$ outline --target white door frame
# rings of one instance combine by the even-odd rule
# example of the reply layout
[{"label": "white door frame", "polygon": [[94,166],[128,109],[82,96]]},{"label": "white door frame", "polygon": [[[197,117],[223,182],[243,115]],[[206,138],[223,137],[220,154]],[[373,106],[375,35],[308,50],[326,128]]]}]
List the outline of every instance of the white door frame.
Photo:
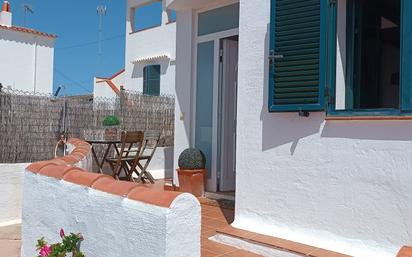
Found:
[{"label": "white door frame", "polygon": [[196,136],[196,105],[197,75],[197,47],[199,43],[214,41],[214,68],[213,91],[213,119],[212,142],[212,149],[211,172],[211,176],[206,181],[206,191],[217,192],[217,170],[218,146],[217,148],[218,140],[218,111],[219,77],[219,66],[220,44],[220,39],[239,35],[239,29],[237,28],[219,32],[201,36],[197,36],[198,32],[198,19],[199,13],[225,6],[236,3],[239,1],[230,1],[223,4],[213,6],[195,11],[194,23],[193,56],[193,61],[194,67],[192,70],[192,93],[191,98],[192,110],[191,125],[193,123],[190,140],[193,147]]}]

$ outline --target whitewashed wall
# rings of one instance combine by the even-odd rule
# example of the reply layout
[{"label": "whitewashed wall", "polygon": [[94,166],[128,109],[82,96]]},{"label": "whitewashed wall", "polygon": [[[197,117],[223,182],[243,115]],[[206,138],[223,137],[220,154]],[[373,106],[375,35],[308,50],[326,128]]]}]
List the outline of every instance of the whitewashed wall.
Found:
[{"label": "whitewashed wall", "polygon": [[333,250],[355,256],[395,256],[400,247],[412,241],[412,186],[411,160],[412,152],[412,121],[325,121],[325,113],[312,113],[309,118],[298,117],[297,113],[267,113],[268,83],[268,61],[269,19],[270,1],[241,1],[240,10],[239,74],[236,207],[235,227],[251,230],[256,232],[285,238]]},{"label": "whitewashed wall", "polygon": [[148,169],[155,179],[173,178],[173,166],[174,148],[172,147],[158,147],[148,167]]},{"label": "whitewashed wall", "polygon": [[[126,48],[125,67],[126,71],[125,76],[125,88],[130,90],[143,91],[143,68],[147,65],[157,64],[161,65],[161,81],[160,90],[161,94],[174,94],[175,76],[176,30],[176,22],[168,23],[167,20],[167,15],[165,10],[163,10],[163,16],[162,25],[160,26],[132,33],[131,8],[151,1],[143,0],[128,0],[126,22]],[[150,62],[144,62],[136,64],[132,63],[137,60],[154,57],[161,55],[166,55],[171,58]]]},{"label": "whitewashed wall", "polygon": [[53,83],[54,39],[46,37],[3,29],[0,29],[0,47],[1,51],[0,66],[0,82],[6,87],[11,86],[12,88],[26,91],[44,93],[52,93]]},{"label": "whitewashed wall", "polygon": [[[117,95],[113,89],[109,86],[107,82],[98,82],[103,80],[99,78],[94,77],[94,88],[93,93],[94,97],[112,98],[116,98],[118,96]],[[125,73],[123,72],[111,80],[120,91],[120,87],[125,85]]]},{"label": "whitewashed wall", "polygon": [[76,233],[81,232],[85,239],[80,246],[86,256],[94,257],[115,256],[177,257],[200,257],[200,205],[196,198],[189,194],[181,194],[174,200],[169,208],[153,205],[106,193],[76,184],[40,175],[27,171],[25,177],[22,236],[23,240],[21,256],[28,257],[36,255],[35,247],[37,240],[43,236],[50,242],[59,242],[59,228],[64,228],[67,233],[72,232]]},{"label": "whitewashed wall", "polygon": [[192,103],[191,98],[192,92],[192,70],[193,66],[192,62],[193,58],[192,37],[193,26],[194,28],[192,9],[187,10],[181,10],[177,11],[177,24],[176,35],[178,42],[176,48],[176,54],[178,58],[176,58],[176,79],[175,90],[176,94],[175,99],[175,123],[174,146],[174,170],[173,183],[178,186],[179,184],[178,178],[176,170],[178,164],[177,160],[181,152],[190,146],[190,137],[192,129],[192,124],[191,120],[192,116]]},{"label": "whitewashed wall", "polygon": [[0,226],[21,222],[21,214],[22,194],[24,168],[29,164],[22,163],[20,164],[0,164]]}]

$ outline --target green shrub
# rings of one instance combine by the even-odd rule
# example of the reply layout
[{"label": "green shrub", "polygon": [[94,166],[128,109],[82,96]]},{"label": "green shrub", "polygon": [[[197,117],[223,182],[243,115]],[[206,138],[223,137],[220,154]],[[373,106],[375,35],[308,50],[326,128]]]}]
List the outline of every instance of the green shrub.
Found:
[{"label": "green shrub", "polygon": [[178,161],[178,165],[180,169],[191,170],[200,169],[204,169],[205,167],[205,157],[203,153],[199,150],[194,148],[190,148],[185,150],[180,154]]},{"label": "green shrub", "polygon": [[110,115],[105,117],[102,124],[104,125],[102,126],[115,126],[120,125],[120,121],[117,117],[113,115]]}]

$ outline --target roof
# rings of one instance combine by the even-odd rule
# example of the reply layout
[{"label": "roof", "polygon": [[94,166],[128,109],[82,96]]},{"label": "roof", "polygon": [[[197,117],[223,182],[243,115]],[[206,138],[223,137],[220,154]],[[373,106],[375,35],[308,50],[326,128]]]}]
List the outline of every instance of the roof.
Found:
[{"label": "roof", "polygon": [[133,64],[139,63],[152,62],[158,61],[161,60],[172,59],[166,54],[163,54],[155,56],[144,58],[143,58],[132,61]]},{"label": "roof", "polygon": [[45,37],[52,38],[54,39],[57,38],[57,35],[47,33],[23,27],[13,26],[8,26],[0,25],[0,29],[2,29],[19,32],[32,34]]}]

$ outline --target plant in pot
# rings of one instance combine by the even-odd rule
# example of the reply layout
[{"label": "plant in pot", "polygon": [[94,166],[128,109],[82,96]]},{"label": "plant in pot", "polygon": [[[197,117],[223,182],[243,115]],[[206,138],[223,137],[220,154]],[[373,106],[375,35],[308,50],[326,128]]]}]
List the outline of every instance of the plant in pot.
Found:
[{"label": "plant in pot", "polygon": [[203,153],[199,150],[194,148],[190,148],[183,151],[180,155],[178,160],[178,164],[179,168],[177,170],[179,181],[179,187],[180,191],[185,192],[191,193],[196,196],[199,197],[204,195],[205,181],[204,177],[206,173],[205,164],[205,157]]},{"label": "plant in pot", "polygon": [[117,116],[113,115],[109,115],[104,118],[102,125],[107,128],[105,128],[105,139],[109,140],[113,140],[117,139],[118,135],[118,126],[120,125],[120,121]]}]

